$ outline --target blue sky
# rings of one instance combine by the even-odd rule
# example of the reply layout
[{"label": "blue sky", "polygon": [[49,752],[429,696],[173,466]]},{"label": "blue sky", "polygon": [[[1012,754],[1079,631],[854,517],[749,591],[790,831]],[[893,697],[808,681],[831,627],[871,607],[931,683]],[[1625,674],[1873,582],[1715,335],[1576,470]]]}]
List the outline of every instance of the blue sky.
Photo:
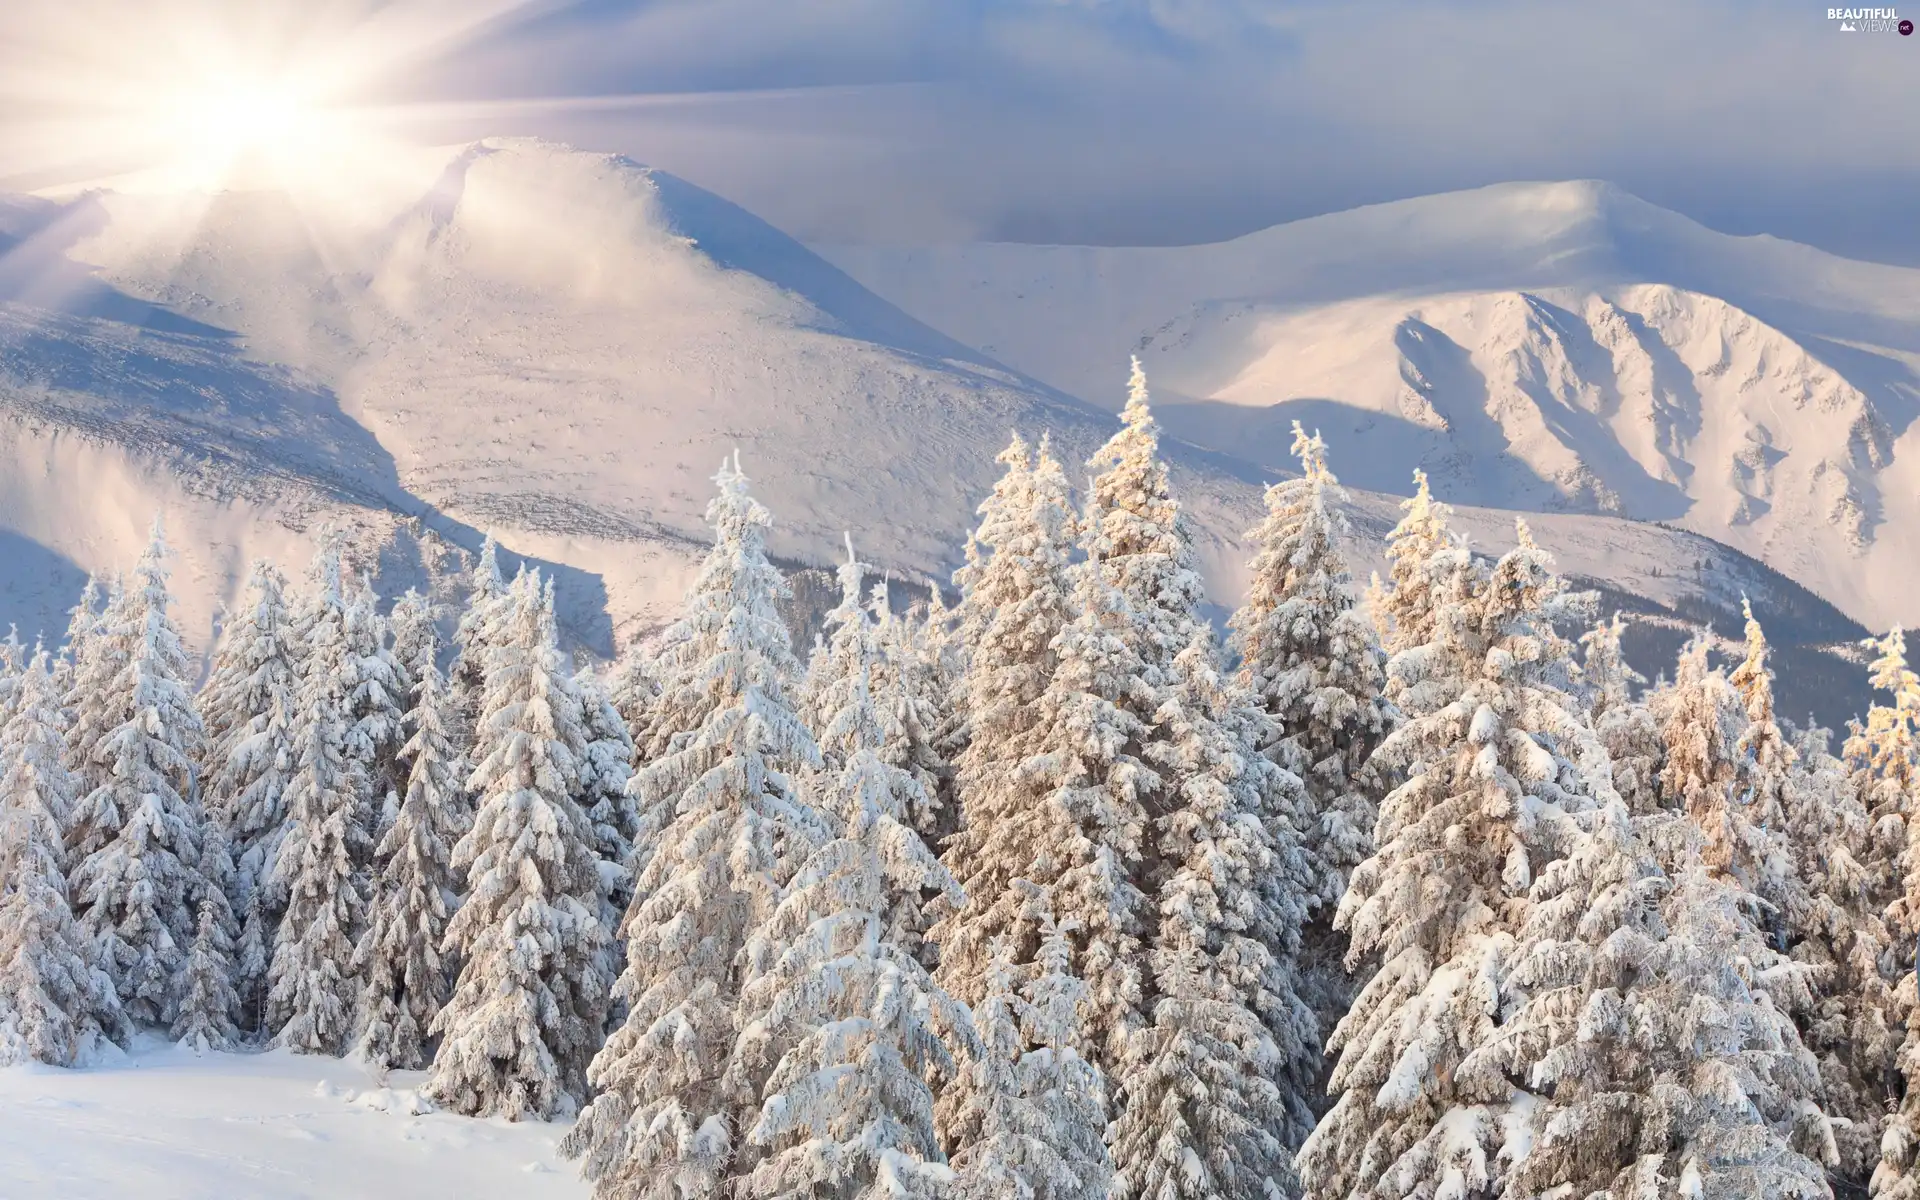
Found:
[{"label": "blue sky", "polygon": [[[534,0],[388,84],[388,92],[428,100],[641,95],[642,99],[586,110],[506,106],[434,126],[435,138],[534,133],[628,154],[726,194],[805,239],[913,241],[973,238],[1150,243],[1203,241],[1357,204],[1512,179],[1601,177],[1732,233],[1769,232],[1860,256],[1920,263],[1920,36],[1841,34],[1821,4],[1674,0],[1384,0],[1356,3],[1202,0]],[[457,12],[457,0],[305,0],[298,11],[419,7]],[[283,0],[153,0],[259,10]],[[20,46],[0,14],[0,75]],[[16,13],[71,4],[20,0]]]}]

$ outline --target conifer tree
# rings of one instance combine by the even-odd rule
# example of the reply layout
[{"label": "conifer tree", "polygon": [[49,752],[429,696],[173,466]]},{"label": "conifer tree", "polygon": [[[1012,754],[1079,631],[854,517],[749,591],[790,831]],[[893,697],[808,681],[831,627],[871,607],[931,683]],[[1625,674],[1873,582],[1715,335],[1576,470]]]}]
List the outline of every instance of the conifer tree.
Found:
[{"label": "conifer tree", "polygon": [[720,1188],[734,1159],[734,1129],[747,1130],[760,1097],[731,1093],[723,1084],[736,1037],[734,1007],[746,983],[743,950],[749,932],[767,919],[800,866],[825,837],[824,821],[801,800],[789,772],[820,762],[812,738],[791,707],[786,681],[794,673],[790,639],[776,604],[789,590],[764,550],[771,516],[751,495],[736,461],[724,463],[715,480],[720,492],[707,511],[716,539],[691,589],[685,615],[663,637],[658,667],[662,684],[654,728],[682,730],[633,778],[647,850],[623,930],[629,952],[614,994],[628,1014],[595,1059],[589,1076],[598,1093],[563,1143],[563,1152],[584,1157],[583,1171],[601,1198],[711,1196]]},{"label": "conifer tree", "polygon": [[[1015,874],[1050,889],[1058,916],[1076,924],[1074,970],[1088,983],[1086,1049],[1111,1083],[1117,1083],[1130,1039],[1147,1024],[1147,984],[1140,959],[1151,904],[1139,883],[1150,844],[1148,802],[1162,787],[1162,777],[1143,758],[1148,727],[1134,712],[1155,710],[1163,694],[1149,683],[1146,669],[1128,642],[1133,615],[1123,595],[1109,583],[1098,558],[1074,567],[1076,615],[1054,639],[1055,670],[1036,707],[1039,734],[1034,754],[1020,769],[1016,780],[1027,790],[1023,804],[1053,809],[1065,840],[1027,847],[1030,864]],[[1017,894],[1002,894],[999,912],[1016,917]],[[1018,926],[987,926],[989,937],[1003,936]]]},{"label": "conifer tree", "polygon": [[941,746],[955,724],[952,703],[953,676],[943,659],[944,647],[933,643],[937,635],[930,631],[931,613],[925,621],[892,614],[887,580],[875,585],[870,602],[876,636],[874,697],[880,726],[879,758],[886,764],[909,773],[920,786],[910,824],[929,847],[937,850],[958,827],[957,803],[952,791],[952,769]]},{"label": "conifer tree", "polygon": [[442,947],[449,918],[457,904],[458,883],[450,865],[453,847],[466,833],[473,817],[462,787],[468,768],[448,733],[457,716],[436,661],[437,645],[429,630],[413,640],[409,675],[414,679],[413,703],[405,722],[412,733],[401,754],[407,770],[407,792],[393,823],[375,849],[375,884],[367,928],[355,950],[355,970],[365,982],[360,1005],[360,1051],[375,1070],[422,1068],[428,1064],[430,1029],[452,990],[451,964]]},{"label": "conifer tree", "polygon": [[444,946],[463,960],[453,995],[431,1026],[442,1038],[427,1089],[438,1103],[469,1115],[550,1116],[572,1114],[588,1095],[587,1068],[602,1040],[610,984],[606,930],[600,921],[605,898],[591,823],[575,799],[586,746],[578,697],[561,669],[550,584],[543,589],[538,573],[523,571],[514,583],[486,664],[484,700],[476,730],[475,767],[468,785],[478,798],[473,827],[454,849],[453,868],[467,874],[466,899],[448,924]]},{"label": "conifer tree", "polygon": [[1344,891],[1347,872],[1372,851],[1371,836],[1383,783],[1367,761],[1392,723],[1383,699],[1384,659],[1357,604],[1340,545],[1347,534],[1345,519],[1333,503],[1345,497],[1327,466],[1325,445],[1318,436],[1308,437],[1296,421],[1294,451],[1302,463],[1302,478],[1268,488],[1266,520],[1248,535],[1258,543],[1247,601],[1231,621],[1245,678],[1281,736],[1267,753],[1299,774],[1306,788],[1309,823],[1303,833],[1316,881],[1310,901],[1330,912]]},{"label": "conifer tree", "polygon": [[1166,465],[1159,455],[1159,429],[1150,412],[1145,376],[1137,356],[1133,358],[1128,401],[1122,413],[1122,428],[1097,451],[1087,465],[1094,471],[1081,538],[1083,548],[1101,563],[1105,581],[1118,590],[1133,618],[1123,635],[1156,686],[1164,686],[1172,659],[1189,644],[1204,596],[1185,518],[1172,494]]},{"label": "conifer tree", "polygon": [[[1738,803],[1747,811],[1749,821],[1775,831],[1784,828],[1789,782],[1797,756],[1775,719],[1771,672],[1767,665],[1768,644],[1747,600],[1743,598],[1745,625],[1745,659],[1728,675],[1728,683],[1739,697],[1746,715],[1746,724],[1734,746],[1741,769],[1736,787]],[[1790,874],[1792,867],[1783,861],[1777,869]]]},{"label": "conifer tree", "polygon": [[237,927],[228,898],[234,869],[224,834],[217,823],[208,822],[203,832],[195,934],[187,955],[180,1007],[171,1029],[172,1037],[199,1052],[233,1049],[239,1039],[240,996],[235,986],[234,939]]},{"label": "conifer tree", "polygon": [[10,718],[17,700],[18,689],[28,660],[28,654],[19,639],[17,628],[10,626],[6,637],[0,640],[0,725]]},{"label": "conifer tree", "polygon": [[395,599],[386,621],[389,640],[388,650],[401,707],[410,712],[417,695],[419,676],[416,669],[431,642],[437,670],[438,648],[441,642],[439,626],[442,607],[430,596],[410,588]]},{"label": "conifer tree", "polygon": [[98,847],[87,854],[73,874],[73,888],[83,925],[131,1020],[165,1027],[179,1011],[181,976],[196,927],[193,901],[199,894],[200,816],[193,790],[193,758],[201,752],[202,729],[186,686],[187,662],[170,610],[167,559],[170,553],[156,519],[149,547],[134,570],[137,587],[107,613],[112,621],[100,640],[125,649],[125,658],[110,684],[106,703],[125,715],[94,747],[93,758],[105,779],[76,806],[75,828],[89,830]]},{"label": "conifer tree", "polygon": [[[850,702],[856,676],[871,673],[874,640],[864,602],[864,578],[868,567],[856,558],[849,533],[845,537],[847,557],[836,572],[841,588],[840,602],[825,616],[823,637],[817,641],[810,656],[800,694],[799,714],[816,736],[823,733]],[[837,773],[849,748],[822,741],[823,769],[830,774]]]},{"label": "conifer tree", "polygon": [[101,742],[128,719],[130,698],[115,686],[132,654],[131,636],[137,625],[138,594],[129,594],[117,576],[106,590],[98,611],[86,610],[86,596],[73,615],[71,681],[63,702],[72,719],[68,735],[68,766],[74,778],[78,800],[65,834],[70,883],[80,863],[104,846],[116,834],[114,826],[101,824],[85,807],[86,799],[111,780],[111,763],[100,753]]},{"label": "conifer tree", "polygon": [[956,612],[947,605],[940,584],[928,578],[929,601],[919,631],[932,709],[939,719],[932,729],[932,746],[945,766],[939,798],[943,812],[943,827],[937,844],[943,846],[960,825],[961,812],[957,779],[957,762],[970,737],[966,711],[965,673],[968,653]]},{"label": "conifer tree", "polygon": [[1603,803],[1582,818],[1586,829],[1569,854],[1547,866],[1536,883],[1509,981],[1514,1007],[1501,1032],[1464,1066],[1472,1074],[1523,1078],[1539,1099],[1518,1112],[1526,1127],[1504,1194],[1604,1196],[1809,1197],[1829,1195],[1821,1166],[1797,1147],[1830,1153],[1825,1117],[1814,1103],[1819,1073],[1787,1014],[1805,1000],[1806,975],[1760,937],[1748,911],[1755,901],[1725,876],[1710,876],[1699,861],[1697,830],[1673,886],[1633,831],[1623,803],[1603,789]]},{"label": "conifer tree", "polygon": [[942,948],[938,980],[954,998],[970,1004],[981,999],[997,943],[1014,937],[1016,963],[1031,962],[1031,934],[1017,935],[1025,905],[1013,888],[1015,878],[1048,884],[1061,866],[1036,867],[1035,856],[1066,854],[1077,839],[1076,827],[1054,806],[1032,804],[1033,788],[1021,775],[1027,760],[1049,748],[1038,705],[1057,669],[1056,639],[1071,618],[1073,581],[1069,577],[1074,521],[1063,472],[1043,444],[1037,467],[1025,442],[1016,437],[998,459],[1007,469],[981,509],[982,522],[969,546],[970,564],[955,576],[963,589],[960,629],[968,660],[962,685],[969,740],[955,764],[962,809],[961,827],[944,849],[943,860],[967,896],[963,910],[946,918],[931,936]]},{"label": "conifer tree", "polygon": [[590,666],[575,675],[573,682],[582,714],[584,749],[579,772],[579,803],[592,826],[606,900],[601,916],[604,929],[611,935],[618,927],[631,898],[634,842],[640,820],[628,787],[633,771],[634,743],[601,675]]},{"label": "conifer tree", "polygon": [[1384,660],[1371,624],[1359,608],[1341,547],[1348,527],[1336,503],[1345,497],[1327,466],[1324,442],[1295,424],[1294,452],[1302,465],[1302,477],[1267,488],[1265,519],[1248,535],[1257,545],[1246,602],[1230,621],[1243,679],[1275,731],[1262,748],[1272,760],[1300,776],[1305,798],[1297,818],[1308,870],[1304,898],[1309,910],[1300,946],[1302,986],[1324,1029],[1329,1031],[1350,1004],[1355,984],[1344,966],[1346,939],[1333,930],[1333,916],[1351,870],[1373,851],[1372,835],[1385,783],[1370,757],[1392,725],[1392,710],[1384,703]]},{"label": "conifer tree", "polygon": [[[1433,574],[1437,553],[1446,549],[1453,536],[1447,526],[1452,514],[1450,507],[1433,499],[1425,471],[1414,470],[1415,495],[1399,505],[1405,515],[1388,536],[1386,554],[1389,565],[1389,585],[1373,615],[1387,654],[1392,655],[1433,641],[1436,610],[1446,600],[1434,593],[1451,589],[1450,582]],[[1451,558],[1441,557],[1439,564],[1451,563]]]},{"label": "conifer tree", "polygon": [[[1289,1156],[1313,1124],[1308,1102],[1320,1059],[1316,1021],[1296,994],[1290,964],[1270,948],[1291,945],[1304,914],[1296,845],[1276,846],[1262,810],[1267,776],[1282,773],[1214,719],[1227,694],[1215,668],[1212,638],[1198,626],[1172,666],[1176,681],[1157,715],[1168,747],[1154,762],[1177,787],[1154,832],[1155,855],[1174,866],[1161,892],[1150,963],[1155,1000],[1149,1026],[1132,1039],[1116,1080],[1126,1101],[1112,1132],[1116,1197],[1255,1197],[1298,1193]],[[1293,886],[1270,887],[1269,880],[1289,878]]]},{"label": "conifer tree", "polygon": [[[1702,856],[1708,872],[1723,873],[1770,905],[1770,919],[1776,923],[1802,903],[1790,854],[1780,834],[1783,821],[1778,794],[1784,775],[1777,763],[1770,767],[1766,793],[1758,793],[1746,757],[1752,747],[1747,706],[1725,674],[1707,665],[1708,642],[1701,636],[1690,643],[1681,656],[1672,688],[1661,695],[1657,713],[1667,757],[1661,778],[1663,803],[1685,814],[1703,835]],[[1765,699],[1770,757],[1785,752],[1777,728],[1772,726],[1770,691]],[[1755,688],[1754,674],[1743,676]]]},{"label": "conifer tree", "polygon": [[492,533],[488,532],[469,576],[466,605],[459,618],[454,639],[455,656],[449,672],[449,692],[462,721],[455,740],[461,744],[471,744],[483,697],[487,656],[505,615],[507,586],[498,564],[498,545]]},{"label": "conifer tree", "polygon": [[381,835],[397,810],[405,785],[405,771],[397,759],[405,738],[403,718],[410,686],[388,647],[388,620],[378,612],[378,597],[367,574],[362,571],[346,594],[345,623],[350,678],[347,682],[349,725],[347,753],[360,767],[363,791],[359,816],[374,841]]},{"label": "conifer tree", "polygon": [[274,861],[274,890],[286,898],[268,970],[264,1030],[296,1053],[342,1054],[347,1046],[360,987],[351,970],[353,944],[365,915],[364,870],[370,848],[364,809],[372,769],[356,736],[353,702],[362,671],[349,637],[349,603],[342,590],[342,560],[339,545],[328,538],[316,555],[296,623],[303,640],[302,671],[295,707],[294,771],[285,789],[286,824]]},{"label": "conifer tree", "polygon": [[1660,772],[1664,764],[1664,747],[1651,710],[1632,695],[1632,686],[1647,682],[1625,661],[1620,644],[1625,625],[1617,611],[1609,621],[1597,624],[1580,638],[1583,650],[1582,679],[1589,696],[1591,722],[1612,764],[1615,790],[1636,817],[1652,813],[1659,805]]},{"label": "conifer tree", "polygon": [[68,610],[69,620],[64,643],[53,657],[50,669],[50,678],[56,695],[65,706],[70,702],[76,660],[87,653],[87,643],[99,625],[102,593],[98,578],[90,573],[74,606]]},{"label": "conifer tree", "polygon": [[1854,786],[1868,812],[1870,838],[1865,865],[1880,910],[1885,947],[1879,964],[1883,976],[1892,984],[1890,1002],[1881,1019],[1900,1048],[1896,1059],[1898,1110],[1887,1117],[1870,1186],[1875,1200],[1913,1200],[1920,1195],[1920,1064],[1920,1021],[1917,1016],[1915,944],[1920,938],[1920,870],[1915,870],[1915,844],[1920,841],[1920,724],[1920,677],[1907,666],[1903,631],[1896,626],[1884,639],[1868,639],[1865,646],[1876,654],[1868,669],[1873,687],[1890,693],[1894,703],[1871,706],[1864,725],[1855,724],[1845,745],[1846,756],[1854,768]]},{"label": "conifer tree", "polygon": [[[1338,1098],[1300,1151],[1297,1162],[1308,1197],[1492,1194],[1503,1139],[1526,1101],[1504,1071],[1479,1067],[1473,1052],[1496,1039],[1500,981],[1523,923],[1535,866],[1565,851],[1573,835],[1571,815],[1592,803],[1595,773],[1606,769],[1580,745],[1585,716],[1575,696],[1571,650],[1552,625],[1579,612],[1521,522],[1518,544],[1487,573],[1460,561],[1428,563],[1429,576],[1447,584],[1432,596],[1432,642],[1395,655],[1388,670],[1420,702],[1377,751],[1385,766],[1411,772],[1383,801],[1376,854],[1356,868],[1335,922],[1351,936],[1350,962],[1377,953],[1380,965],[1328,1042],[1338,1061],[1329,1084]],[[1466,557],[1457,545],[1441,552]]]},{"label": "conifer tree", "polygon": [[809,856],[769,917],[748,939],[746,956],[753,972],[741,995],[741,1036],[732,1068],[746,1082],[771,1066],[758,1090],[763,1098],[746,1139],[764,1153],[745,1179],[755,1195],[807,1195],[827,1189],[847,1195],[933,1196],[951,1176],[934,1129],[932,1081],[953,1076],[957,1062],[976,1053],[970,1016],[933,981],[899,928],[901,913],[917,910],[923,892],[957,893],[958,887],[909,824],[912,809],[927,802],[916,779],[879,759],[880,726],[868,690],[867,650],[858,636],[845,648],[856,661],[841,707],[826,723],[826,740],[838,743],[842,766],[828,793],[839,834]]},{"label": "conifer tree", "polygon": [[111,978],[95,964],[93,949],[72,917],[62,862],[61,824],[74,799],[74,783],[65,765],[64,714],[50,676],[49,656],[37,650],[22,673],[10,717],[0,735],[0,882],[0,1015],[0,1065],[29,1059],[67,1067],[84,1061],[99,1043],[125,1036],[125,1020]]},{"label": "conifer tree", "polygon": [[608,697],[628,732],[634,748],[632,767],[636,771],[650,761],[647,739],[654,724],[654,713],[662,690],[652,657],[643,643],[636,639],[628,645],[608,681],[607,687]]},{"label": "conifer tree", "polygon": [[979,1132],[953,1159],[963,1200],[1103,1200],[1109,1193],[1113,1167],[1104,1142],[1106,1099],[1101,1074],[1077,1049],[1085,984],[1070,971],[1072,929],[1055,923],[1045,889],[1017,880],[1026,908],[1024,923],[1037,931],[1038,949],[1030,965],[1016,967],[1011,943],[1001,942],[992,956],[982,1000],[973,1011],[979,1046],[974,1060],[953,1086],[958,1125]]},{"label": "conifer tree", "polygon": [[302,652],[285,598],[285,578],[271,564],[259,559],[251,568],[243,600],[225,630],[199,701],[207,731],[207,751],[201,773],[205,809],[210,823],[220,828],[234,864],[229,897],[240,918],[234,981],[240,998],[239,1021],[246,1030],[258,1027],[264,996],[266,972],[284,898],[275,883],[275,860],[286,817],[286,790],[297,763],[295,717]]},{"label": "conifer tree", "polygon": [[1899,1043],[1892,989],[1879,966],[1889,947],[1886,929],[1867,861],[1870,831],[1866,813],[1844,765],[1829,752],[1827,730],[1810,727],[1801,735],[1788,785],[1785,836],[1794,853],[1807,904],[1793,915],[1793,958],[1814,968],[1815,1003],[1802,1022],[1802,1042],[1819,1058],[1825,1111],[1834,1118],[1839,1178],[1863,1189],[1879,1159],[1880,1134],[1887,1116],[1885,1098],[1899,1093],[1896,1059]]}]

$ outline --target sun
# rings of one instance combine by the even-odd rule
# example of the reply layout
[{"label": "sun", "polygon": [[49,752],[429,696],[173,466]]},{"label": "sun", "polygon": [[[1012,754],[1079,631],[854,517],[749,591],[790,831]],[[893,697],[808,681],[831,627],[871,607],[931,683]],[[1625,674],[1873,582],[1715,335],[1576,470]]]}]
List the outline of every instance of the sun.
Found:
[{"label": "sun", "polygon": [[256,74],[226,74],[189,82],[175,94],[158,97],[150,110],[153,126],[145,140],[176,186],[209,187],[284,184],[301,164],[329,158],[348,148],[356,133],[351,111],[327,103],[321,96],[293,81]]},{"label": "sun", "polygon": [[142,0],[0,0],[0,189],[62,192],[157,189],[207,193],[262,188],[304,193],[355,189],[360,177],[386,169],[395,154],[427,143],[449,119],[430,98],[432,66],[444,66],[464,47],[541,9],[548,0]]}]

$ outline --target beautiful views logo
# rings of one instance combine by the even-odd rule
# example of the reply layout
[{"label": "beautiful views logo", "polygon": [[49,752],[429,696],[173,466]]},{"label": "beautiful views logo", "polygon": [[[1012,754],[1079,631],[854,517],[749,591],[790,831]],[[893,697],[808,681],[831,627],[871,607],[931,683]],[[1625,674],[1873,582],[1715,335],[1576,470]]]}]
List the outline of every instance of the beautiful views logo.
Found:
[{"label": "beautiful views logo", "polygon": [[1914,28],[1912,20],[1902,19],[1894,8],[1884,8],[1828,8],[1827,15],[1828,22],[1837,23],[1841,32],[1894,32],[1910,36]]}]

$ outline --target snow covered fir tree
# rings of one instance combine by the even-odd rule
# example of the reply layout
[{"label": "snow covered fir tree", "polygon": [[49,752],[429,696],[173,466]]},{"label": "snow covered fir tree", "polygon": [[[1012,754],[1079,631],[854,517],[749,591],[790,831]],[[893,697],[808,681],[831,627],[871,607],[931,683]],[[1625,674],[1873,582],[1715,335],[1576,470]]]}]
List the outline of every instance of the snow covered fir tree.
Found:
[{"label": "snow covered fir tree", "polygon": [[572,1123],[554,1134],[601,1200],[917,1197],[969,1200],[1450,1200],[1859,1197],[1920,1200],[1920,854],[1920,683],[1898,628],[1861,648],[1874,702],[1839,736],[1779,715],[1777,654],[1753,609],[1639,675],[1627,662],[1632,627],[1568,585],[1522,523],[1494,554],[1471,546],[1424,475],[1383,543],[1369,546],[1323,437],[1296,426],[1297,470],[1270,488],[1243,545],[1245,594],[1210,597],[1138,363],[1117,432],[1083,462],[1037,429],[1011,439],[950,584],[919,593],[837,540],[838,598],[817,633],[788,626],[792,588],[767,548],[774,523],[735,455],[714,476],[712,542],[673,619],[594,652],[566,629],[550,572],[489,535],[419,589],[380,596],[381,548],[319,529],[305,570],[249,563],[203,651],[179,622],[165,537],[83,588],[54,644],[0,640],[0,1062],[79,1066],[159,1038],[211,1057],[274,1049],[350,1059],[450,1114]]}]

